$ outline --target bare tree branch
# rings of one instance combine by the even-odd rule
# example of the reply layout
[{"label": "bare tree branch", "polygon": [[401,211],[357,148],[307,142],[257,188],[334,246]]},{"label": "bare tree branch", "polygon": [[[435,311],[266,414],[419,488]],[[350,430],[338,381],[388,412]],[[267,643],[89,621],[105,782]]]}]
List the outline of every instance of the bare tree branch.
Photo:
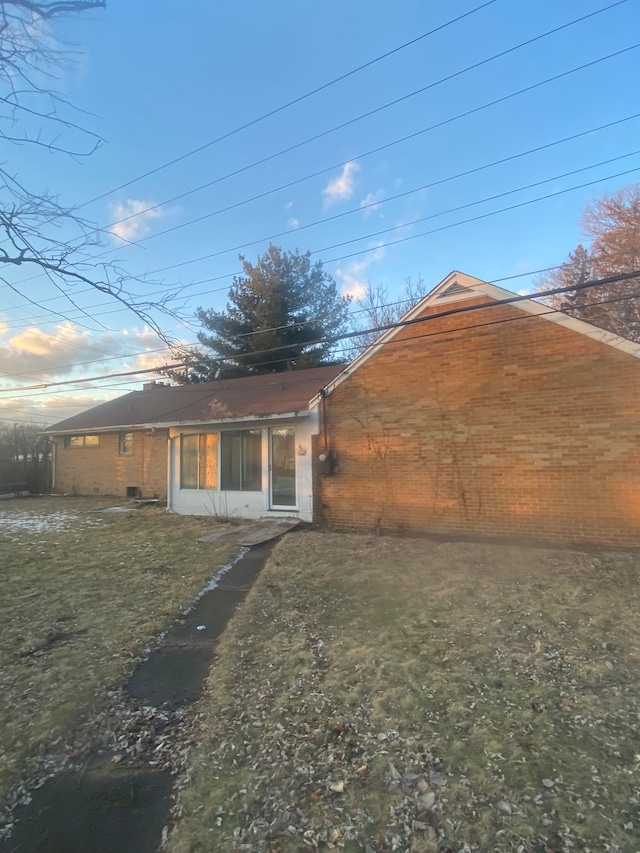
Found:
[{"label": "bare tree branch", "polygon": [[[633,184],[592,199],[586,205],[581,222],[583,233],[589,242],[588,246],[578,245],[563,265],[553,272],[540,277],[536,287],[541,291],[580,284],[591,279],[604,278],[635,271],[640,268],[640,184]],[[639,279],[631,279],[623,285],[604,285],[588,295],[579,290],[547,299],[556,308],[593,324],[635,341],[640,341],[640,305],[635,295]]]},{"label": "bare tree branch", "polygon": [[[175,293],[166,293],[159,301],[133,292],[138,284],[145,293],[153,288],[153,283],[131,277],[114,263],[104,263],[95,258],[94,249],[103,244],[103,236],[94,224],[76,215],[71,207],[62,205],[55,195],[30,188],[9,166],[8,146],[25,145],[57,155],[79,160],[94,154],[103,141],[99,135],[73,120],[68,113],[75,108],[55,88],[56,73],[74,69],[74,59],[70,48],[59,41],[51,28],[51,19],[105,7],[105,0],[56,0],[37,2],[30,0],[0,0],[0,122],[3,126],[0,132],[0,277],[10,289],[35,306],[39,303],[31,297],[28,280],[17,281],[11,270],[30,269],[44,274],[73,309],[95,324],[95,317],[82,307],[77,297],[84,286],[106,296],[130,310],[171,346],[175,343],[163,331],[153,314],[158,311],[175,317]],[[64,313],[52,311],[54,315],[64,317]]]},{"label": "bare tree branch", "polygon": [[385,286],[368,284],[361,299],[353,303],[357,306],[350,319],[351,331],[355,333],[351,338],[348,347],[350,358],[354,358],[370,346],[374,344],[382,333],[374,330],[383,327],[388,327],[399,321],[427,292],[424,282],[421,277],[415,284],[411,279],[407,277],[401,299],[394,302],[389,302],[388,290]]}]

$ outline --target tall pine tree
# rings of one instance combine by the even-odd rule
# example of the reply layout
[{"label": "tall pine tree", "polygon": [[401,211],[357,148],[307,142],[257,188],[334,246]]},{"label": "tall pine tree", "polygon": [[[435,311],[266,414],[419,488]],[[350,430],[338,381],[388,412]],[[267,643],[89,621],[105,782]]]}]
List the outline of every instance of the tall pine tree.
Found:
[{"label": "tall pine tree", "polygon": [[332,363],[335,347],[329,340],[346,329],[349,302],[339,295],[335,282],[323,269],[320,262],[311,263],[310,253],[288,252],[271,245],[254,265],[241,255],[245,274],[235,277],[230,289],[226,311],[198,308],[197,316],[203,328],[198,334],[198,340],[205,350],[199,348],[187,354],[188,369],[186,375],[172,374],[179,381],[206,381],[212,379],[222,371],[224,376],[237,376],[302,369]]}]

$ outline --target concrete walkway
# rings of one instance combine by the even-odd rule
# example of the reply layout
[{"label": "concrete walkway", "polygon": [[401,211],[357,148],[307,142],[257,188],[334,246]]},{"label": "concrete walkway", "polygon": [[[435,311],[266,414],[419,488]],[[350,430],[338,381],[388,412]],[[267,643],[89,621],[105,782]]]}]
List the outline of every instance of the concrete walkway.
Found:
[{"label": "concrete walkway", "polygon": [[[174,779],[170,773],[139,763],[120,760],[121,755],[108,753],[91,755],[82,771],[62,774],[34,792],[30,804],[16,808],[14,832],[0,843],[0,853],[155,853],[161,842],[162,831],[168,819]],[[192,703],[199,697],[211,666],[216,642],[237,606],[242,602],[254,580],[263,567],[274,543],[270,541],[250,549],[223,575],[217,586],[202,595],[191,610],[174,623],[157,651],[138,666],[124,691],[142,705],[175,709]]]}]

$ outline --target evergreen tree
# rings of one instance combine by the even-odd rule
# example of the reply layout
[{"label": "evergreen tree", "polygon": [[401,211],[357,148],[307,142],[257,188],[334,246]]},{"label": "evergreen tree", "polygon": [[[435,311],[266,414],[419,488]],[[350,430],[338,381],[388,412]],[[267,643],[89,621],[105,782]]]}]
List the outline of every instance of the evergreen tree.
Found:
[{"label": "evergreen tree", "polygon": [[206,381],[214,378],[221,370],[226,377],[308,368],[330,363],[335,346],[329,340],[346,329],[348,301],[339,296],[334,280],[324,271],[320,262],[311,263],[310,253],[288,252],[270,244],[269,249],[253,264],[241,256],[245,274],[235,277],[230,290],[226,312],[200,308],[196,314],[203,328],[198,334],[199,343],[208,351],[197,349],[186,354],[187,375],[172,374],[177,381]]}]

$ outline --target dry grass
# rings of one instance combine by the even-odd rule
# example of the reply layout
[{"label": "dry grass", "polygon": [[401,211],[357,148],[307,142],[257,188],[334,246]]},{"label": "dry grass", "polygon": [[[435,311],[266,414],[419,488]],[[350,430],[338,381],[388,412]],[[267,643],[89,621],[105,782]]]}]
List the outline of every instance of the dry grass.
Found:
[{"label": "dry grass", "polygon": [[172,853],[243,850],[282,853],[338,848],[348,851],[562,851],[636,851],[640,819],[640,696],[640,597],[638,555],[307,533],[290,535],[278,545],[262,575],[223,636],[207,694],[201,702],[202,737],[179,801],[179,820],[168,845]]},{"label": "dry grass", "polygon": [[0,502],[0,696],[0,800],[23,775],[35,772],[45,753],[62,746],[74,727],[97,707],[108,688],[124,681],[148,644],[192,599],[231,554],[223,547],[197,545],[196,538],[215,528],[212,519],[179,517],[154,508],[134,509],[124,514],[96,514],[88,511],[115,504],[113,499],[36,498]]}]

